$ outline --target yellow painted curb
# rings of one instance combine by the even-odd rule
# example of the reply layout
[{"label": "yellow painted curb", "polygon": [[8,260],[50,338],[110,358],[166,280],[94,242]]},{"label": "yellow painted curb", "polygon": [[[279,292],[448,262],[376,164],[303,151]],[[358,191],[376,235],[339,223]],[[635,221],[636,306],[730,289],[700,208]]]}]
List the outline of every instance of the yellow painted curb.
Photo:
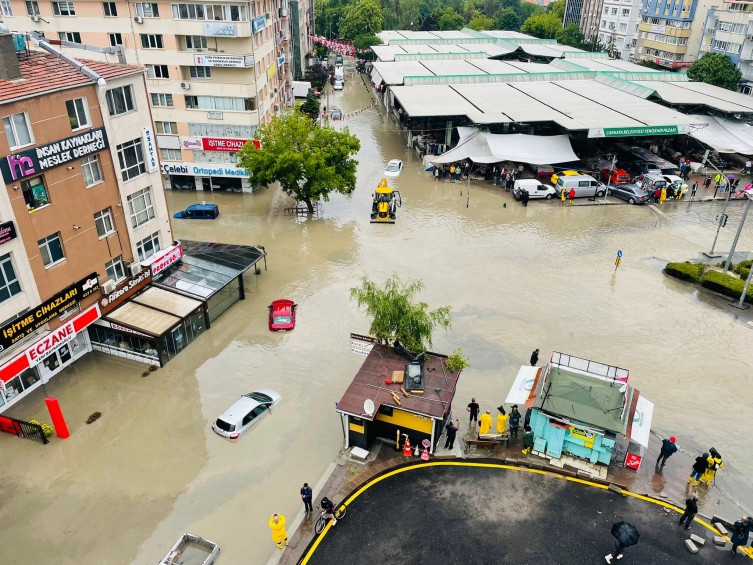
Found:
[{"label": "yellow painted curb", "polygon": [[[607,486],[581,479],[561,475],[541,470],[501,464],[479,463],[452,461],[441,461],[437,462],[424,463],[403,467],[389,472],[368,482],[349,497],[343,504],[347,506],[369,488],[385,479],[404,472],[421,468],[436,466],[453,466],[476,467],[494,468],[528,472],[545,475],[550,475],[557,478],[598,488],[604,490],[608,490]],[[671,509],[679,513],[683,513],[675,505],[649,497],[637,494],[623,489],[622,493],[626,495]],[[301,562],[301,565],[306,565],[322,540],[331,528],[331,522],[328,522],[323,531],[318,537]],[[697,522],[717,535],[721,535],[717,529],[702,520],[696,518],[693,522]],[[739,547],[744,554],[753,559],[753,549]],[[729,537],[723,536],[727,541],[731,541]]]}]

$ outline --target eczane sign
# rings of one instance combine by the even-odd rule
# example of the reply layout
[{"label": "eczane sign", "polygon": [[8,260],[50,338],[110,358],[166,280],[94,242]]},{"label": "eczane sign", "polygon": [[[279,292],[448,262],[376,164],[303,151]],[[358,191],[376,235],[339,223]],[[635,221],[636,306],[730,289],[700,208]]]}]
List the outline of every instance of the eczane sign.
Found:
[{"label": "eczane sign", "polygon": [[71,341],[76,338],[76,332],[72,321],[59,327],[26,350],[26,356],[30,366],[35,366],[49,356],[62,345]]}]

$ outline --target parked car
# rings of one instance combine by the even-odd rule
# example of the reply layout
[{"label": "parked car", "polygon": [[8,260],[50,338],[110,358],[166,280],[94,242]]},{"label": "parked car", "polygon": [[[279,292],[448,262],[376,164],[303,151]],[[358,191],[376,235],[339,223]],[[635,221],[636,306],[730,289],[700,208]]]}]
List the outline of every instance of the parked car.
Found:
[{"label": "parked car", "polygon": [[564,170],[554,174],[551,177],[551,182],[556,185],[556,184],[558,180],[561,176],[572,176],[581,174],[583,174],[575,170]]},{"label": "parked car", "polygon": [[584,197],[603,196],[606,191],[606,186],[599,182],[593,177],[589,175],[576,175],[572,176],[560,176],[557,181],[555,187],[558,195],[560,195],[563,188],[568,194],[571,188],[575,190],[575,197]]},{"label": "parked car", "polygon": [[385,177],[394,178],[400,175],[403,166],[402,160],[394,159],[390,160],[383,174]]},{"label": "parked car", "polygon": [[219,210],[217,204],[207,204],[203,203],[189,206],[186,210],[178,212],[172,217],[179,219],[204,219],[211,220],[216,219],[219,215]]},{"label": "parked car", "polygon": [[630,182],[630,175],[626,171],[617,168],[613,169],[609,168],[605,168],[601,170],[602,177],[605,182],[609,182],[612,184],[621,184]]},{"label": "parked car", "polygon": [[549,165],[533,165],[531,167],[536,177],[536,178],[540,178],[545,177],[550,178],[554,173],[554,168]]},{"label": "parked car", "polygon": [[339,65],[343,65],[343,56],[341,55],[337,55],[336,60],[336,64]]},{"label": "parked car", "polygon": [[263,389],[242,396],[217,418],[212,428],[217,434],[230,439],[236,439],[246,432],[260,420],[262,416],[280,401],[281,397],[277,392],[267,389]]},{"label": "parked car", "polygon": [[648,192],[632,184],[616,184],[609,187],[609,194],[626,201],[631,204],[642,204],[648,202],[650,195]]},{"label": "parked car", "polygon": [[291,331],[295,328],[297,304],[290,300],[281,299],[273,301],[269,307],[269,327],[270,331]]},{"label": "parked car", "polygon": [[552,199],[557,193],[555,189],[550,185],[542,184],[538,179],[519,179],[514,182],[513,194],[516,200],[520,200],[523,191],[528,192],[530,198],[541,198]]},{"label": "parked car", "polygon": [[649,173],[652,174],[657,174],[661,175],[661,170],[654,164],[647,161],[637,160],[638,161],[626,162],[621,162],[620,164],[622,169],[634,177]]},{"label": "parked car", "polygon": [[661,175],[667,182],[667,183],[672,185],[676,188],[681,187],[686,191],[688,190],[688,186],[686,182],[681,177],[674,175]]},{"label": "parked car", "polygon": [[341,80],[335,80],[333,88],[335,90],[343,90],[344,84],[345,83]]}]

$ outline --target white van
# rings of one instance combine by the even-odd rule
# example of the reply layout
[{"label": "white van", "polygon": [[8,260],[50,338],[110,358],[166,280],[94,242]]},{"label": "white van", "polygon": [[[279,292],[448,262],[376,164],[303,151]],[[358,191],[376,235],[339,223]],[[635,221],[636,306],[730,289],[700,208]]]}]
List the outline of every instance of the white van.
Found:
[{"label": "white van", "polygon": [[572,175],[568,176],[561,176],[557,179],[556,190],[559,196],[563,188],[568,194],[571,188],[575,190],[575,197],[582,197],[603,196],[606,191],[606,186],[601,183],[593,177],[589,175]]},{"label": "white van", "polygon": [[535,179],[519,179],[514,182],[514,195],[516,199],[520,199],[520,194],[524,191],[528,192],[530,199],[540,198],[552,199],[558,192],[550,185],[546,185]]},{"label": "white van", "polygon": [[335,81],[344,81],[344,68],[341,66],[337,66],[335,69],[335,73],[334,75]]},{"label": "white van", "polygon": [[341,80],[336,80],[334,83],[333,89],[336,90],[343,90],[344,84],[345,83]]}]

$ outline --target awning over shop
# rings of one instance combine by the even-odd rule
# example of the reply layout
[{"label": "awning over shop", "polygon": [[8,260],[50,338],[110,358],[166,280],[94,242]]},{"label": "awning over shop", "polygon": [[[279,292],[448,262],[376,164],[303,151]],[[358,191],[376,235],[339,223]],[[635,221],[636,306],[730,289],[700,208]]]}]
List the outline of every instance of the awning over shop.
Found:
[{"label": "awning over shop", "polygon": [[702,118],[708,122],[708,126],[689,133],[692,137],[721,153],[740,153],[746,155],[753,155],[753,128],[746,123],[727,120],[712,116],[692,116]]},{"label": "awning over shop", "polygon": [[521,366],[517,376],[511,388],[505,401],[507,405],[517,404],[522,407],[527,400],[531,391],[536,378],[536,374],[541,368],[532,366]]},{"label": "awning over shop", "polygon": [[456,147],[430,161],[435,164],[449,163],[469,159],[475,163],[494,163],[508,160],[532,164],[552,164],[575,161],[579,160],[573,151],[567,135],[550,136],[541,136],[522,134],[491,134],[477,129],[475,132],[465,136]]},{"label": "awning over shop", "polygon": [[157,337],[161,336],[172,327],[180,322],[181,318],[165,313],[137,303],[133,301],[129,301],[106,316],[107,320],[116,322],[133,329],[139,330]]},{"label": "awning over shop", "polygon": [[133,298],[132,301],[145,306],[164,312],[168,312],[181,317],[186,317],[197,310],[202,304],[200,301],[189,298],[185,296],[156,287],[150,287],[142,293]]}]

